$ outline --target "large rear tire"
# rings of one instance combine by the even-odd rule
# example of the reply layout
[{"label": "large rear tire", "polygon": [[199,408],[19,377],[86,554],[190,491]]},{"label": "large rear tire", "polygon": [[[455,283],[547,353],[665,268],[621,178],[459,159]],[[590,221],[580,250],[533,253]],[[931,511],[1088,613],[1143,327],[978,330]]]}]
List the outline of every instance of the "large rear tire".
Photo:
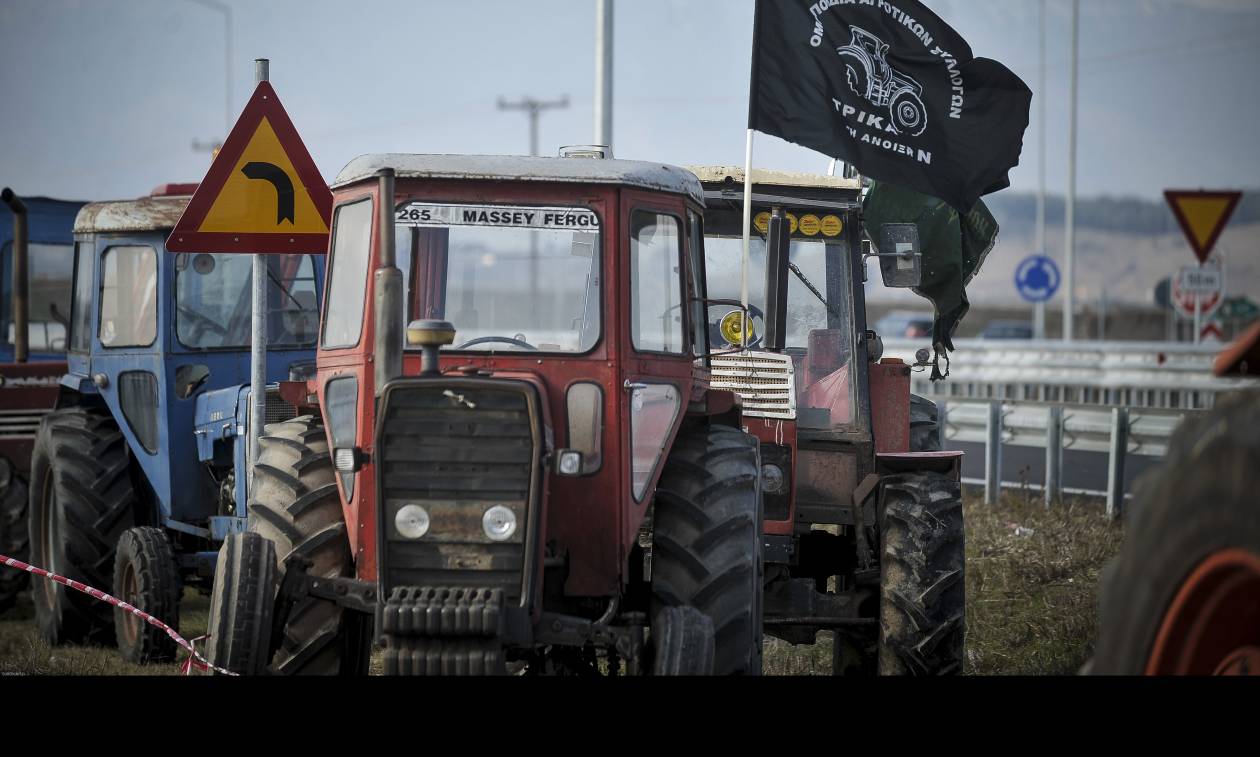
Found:
[{"label": "large rear tire", "polygon": [[[256,466],[249,506],[250,530],[271,541],[275,547],[277,581],[283,581],[286,560],[295,552],[312,561],[309,575],[328,578],[353,576],[355,572],[333,466],[323,426],[317,419],[308,416],[269,426],[261,440],[262,449]],[[346,610],[329,601],[308,596],[294,605],[285,625],[282,643],[271,662],[272,671],[285,675],[358,675],[366,672],[371,633],[364,633],[366,616]]]},{"label": "large rear tire", "polygon": [[762,664],[762,511],[758,440],[736,428],[715,425],[681,431],[665,464],[654,505],[651,586],[654,618],[663,607],[694,607],[710,617],[714,630],[714,675],[760,675]]},{"label": "large rear tire", "polygon": [[[27,515],[29,493],[26,483],[13,472],[0,494],[0,554],[29,563],[29,545]],[[11,609],[21,594],[29,585],[30,574],[25,571],[0,566],[0,615]],[[6,465],[5,461],[0,461],[0,465]]]},{"label": "large rear tire", "polygon": [[[130,476],[130,459],[125,439],[112,418],[102,412],[78,407],[55,410],[43,418],[34,448],[28,516],[32,564],[112,594],[115,547],[125,531],[134,525],[136,500]],[[114,640],[114,618],[111,606],[53,581],[41,580],[31,593],[42,638],[50,645],[89,641],[107,644]]]},{"label": "large rear tire", "polygon": [[1104,675],[1260,673],[1260,466],[1260,390],[1220,397],[1214,410],[1184,422],[1172,439],[1164,464],[1138,482],[1123,546],[1100,580],[1098,639],[1091,672]]},{"label": "large rear tire", "polygon": [[[182,585],[171,545],[162,529],[150,527],[136,527],[124,532],[117,548],[113,577],[117,597],[174,628],[179,628],[179,607]],[[174,661],[176,649],[173,639],[164,631],[142,620],[134,614],[114,607],[114,622],[119,651],[125,661],[135,664]]]},{"label": "large rear tire", "polygon": [[952,478],[937,472],[915,472],[890,476],[882,482],[880,638],[878,648],[878,668],[880,675],[947,675],[961,672],[964,659],[965,623],[965,538],[960,484]]}]

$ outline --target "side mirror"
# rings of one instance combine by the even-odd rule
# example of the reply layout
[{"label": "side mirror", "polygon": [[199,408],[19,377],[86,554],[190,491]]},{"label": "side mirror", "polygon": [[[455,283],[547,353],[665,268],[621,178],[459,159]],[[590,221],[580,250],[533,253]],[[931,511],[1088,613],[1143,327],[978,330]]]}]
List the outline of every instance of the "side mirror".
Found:
[{"label": "side mirror", "polygon": [[880,237],[878,249],[882,277],[886,288],[911,288],[920,286],[922,278],[922,258],[917,224],[885,224],[880,227]]}]

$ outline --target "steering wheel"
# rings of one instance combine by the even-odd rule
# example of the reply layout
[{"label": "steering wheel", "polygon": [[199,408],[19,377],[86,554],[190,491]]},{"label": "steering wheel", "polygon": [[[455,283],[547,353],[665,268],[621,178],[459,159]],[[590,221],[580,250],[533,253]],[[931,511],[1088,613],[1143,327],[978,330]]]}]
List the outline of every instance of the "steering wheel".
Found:
[{"label": "steering wheel", "polygon": [[192,320],[197,324],[195,328],[198,335],[207,331],[226,337],[229,333],[228,329],[206,316],[186,306],[178,306],[178,311],[181,315],[186,316]]},{"label": "steering wheel", "polygon": [[470,347],[486,343],[499,342],[511,344],[525,349],[531,351],[538,351],[538,348],[522,340],[503,336],[487,336],[474,339],[467,342],[454,348],[457,351],[466,349]]}]

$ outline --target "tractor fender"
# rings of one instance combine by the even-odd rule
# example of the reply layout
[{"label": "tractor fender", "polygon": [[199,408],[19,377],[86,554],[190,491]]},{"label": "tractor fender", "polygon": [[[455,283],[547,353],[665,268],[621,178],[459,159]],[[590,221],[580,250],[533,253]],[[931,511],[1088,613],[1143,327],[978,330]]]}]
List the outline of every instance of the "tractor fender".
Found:
[{"label": "tractor fender", "polygon": [[961,466],[964,452],[959,450],[950,450],[946,451],[918,452],[876,452],[876,470],[881,476],[892,475],[908,472],[929,471],[941,473],[952,477],[956,480],[961,480]]}]

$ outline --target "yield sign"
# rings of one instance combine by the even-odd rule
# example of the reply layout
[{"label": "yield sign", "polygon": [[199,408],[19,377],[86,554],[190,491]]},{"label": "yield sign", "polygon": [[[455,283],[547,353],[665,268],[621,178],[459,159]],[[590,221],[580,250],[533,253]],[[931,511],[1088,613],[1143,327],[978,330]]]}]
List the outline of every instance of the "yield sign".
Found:
[{"label": "yield sign", "polygon": [[327,251],[332,195],[270,84],[264,81],[259,84],[168,239],[166,247],[171,252],[262,253],[323,253]]},{"label": "yield sign", "polygon": [[1205,262],[1243,194],[1236,191],[1198,191],[1166,190],[1165,197],[1200,263]]}]

